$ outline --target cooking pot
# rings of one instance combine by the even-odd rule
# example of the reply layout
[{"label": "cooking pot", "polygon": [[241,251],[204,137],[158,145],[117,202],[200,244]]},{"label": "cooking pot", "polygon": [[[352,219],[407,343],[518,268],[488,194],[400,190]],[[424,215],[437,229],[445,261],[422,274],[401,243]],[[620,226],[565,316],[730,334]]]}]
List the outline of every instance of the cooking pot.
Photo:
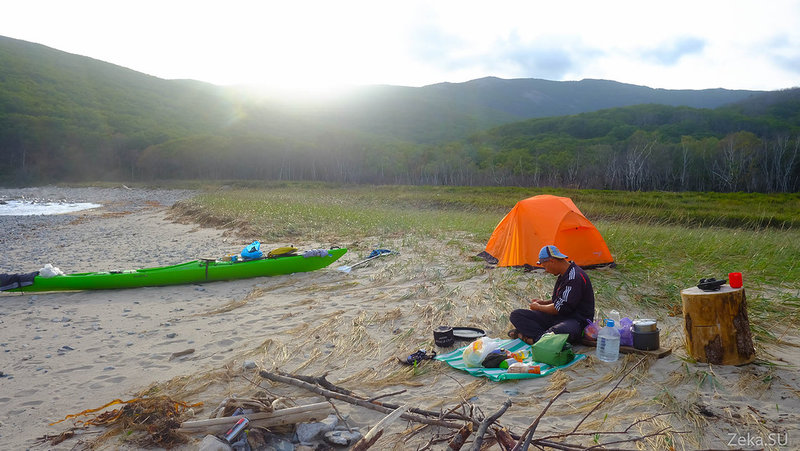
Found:
[{"label": "cooking pot", "polygon": [[434,338],[435,344],[440,347],[449,347],[454,345],[455,339],[452,327],[446,326],[440,326],[435,329],[433,334]]},{"label": "cooking pot", "polygon": [[634,332],[644,333],[647,332],[653,332],[657,331],[657,324],[656,320],[652,319],[638,319],[633,322],[633,328]]}]

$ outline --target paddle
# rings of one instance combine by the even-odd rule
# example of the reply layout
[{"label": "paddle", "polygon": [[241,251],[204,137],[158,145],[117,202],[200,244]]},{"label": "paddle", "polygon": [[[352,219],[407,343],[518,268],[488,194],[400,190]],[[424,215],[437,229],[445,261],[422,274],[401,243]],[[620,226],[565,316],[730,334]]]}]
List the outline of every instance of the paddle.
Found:
[{"label": "paddle", "polygon": [[362,265],[374,259],[378,258],[382,256],[392,254],[390,253],[394,252],[386,249],[377,249],[372,251],[369,257],[350,266],[346,265],[338,267],[337,270],[342,271],[348,273],[354,268]]}]

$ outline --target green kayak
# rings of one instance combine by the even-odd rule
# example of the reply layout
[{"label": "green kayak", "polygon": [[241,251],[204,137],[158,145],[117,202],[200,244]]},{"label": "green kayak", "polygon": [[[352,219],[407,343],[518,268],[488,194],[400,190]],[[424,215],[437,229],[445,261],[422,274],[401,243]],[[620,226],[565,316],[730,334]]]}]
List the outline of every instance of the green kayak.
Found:
[{"label": "green kayak", "polygon": [[176,265],[123,271],[79,273],[56,276],[47,278],[36,276],[32,285],[6,291],[32,292],[113,289],[197,283],[280,275],[318,270],[329,265],[338,259],[347,251],[343,248],[329,249],[327,256],[313,256],[305,257],[301,255],[284,256],[275,258],[265,258],[235,262],[206,259],[192,261]]}]

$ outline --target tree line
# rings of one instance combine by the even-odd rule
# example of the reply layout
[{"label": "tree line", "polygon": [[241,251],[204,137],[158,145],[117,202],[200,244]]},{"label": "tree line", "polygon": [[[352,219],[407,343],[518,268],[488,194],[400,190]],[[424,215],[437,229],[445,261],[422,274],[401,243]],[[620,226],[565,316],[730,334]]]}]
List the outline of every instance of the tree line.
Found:
[{"label": "tree line", "polygon": [[88,109],[73,117],[35,116],[13,113],[0,114],[0,184],[28,184],[59,181],[107,180],[112,181],[154,181],[172,179],[227,179],[298,180],[372,184],[515,186],[542,186],[630,190],[788,192],[800,191],[800,102],[761,106],[756,116],[732,109],[710,110],[652,105],[626,107],[562,117],[533,119],[478,132],[462,140],[438,144],[419,144],[291,117],[251,106],[244,118],[227,127],[207,127],[204,134],[197,129],[161,128],[148,123],[138,127],[114,125],[122,118],[92,114]]},{"label": "tree line", "polygon": [[135,173],[143,180],[174,179],[217,179],[307,180],[348,183],[390,184],[510,186],[542,186],[631,190],[783,192],[796,192],[800,187],[800,137],[780,136],[767,140],[748,132],[735,132],[720,138],[683,137],[678,143],[665,142],[653,133],[638,131],[620,143],[583,145],[556,140],[538,149],[495,149],[477,142],[459,142],[436,146],[421,146],[402,143],[361,143],[357,146],[334,135],[320,135],[305,144],[251,136],[247,138],[206,137],[175,141],[146,149],[136,161]]}]

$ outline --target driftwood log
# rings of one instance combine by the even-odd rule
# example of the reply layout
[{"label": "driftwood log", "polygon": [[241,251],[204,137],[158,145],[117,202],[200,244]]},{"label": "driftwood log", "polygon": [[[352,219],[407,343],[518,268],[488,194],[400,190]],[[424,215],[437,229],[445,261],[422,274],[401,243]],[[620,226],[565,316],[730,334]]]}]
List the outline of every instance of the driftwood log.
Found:
[{"label": "driftwood log", "polygon": [[[387,404],[374,401],[370,401],[343,394],[341,392],[324,389],[310,383],[302,381],[290,376],[286,376],[264,370],[260,370],[259,374],[262,378],[277,382],[293,385],[324,396],[329,399],[336,399],[383,413],[388,415],[401,406],[395,405],[387,408]],[[426,416],[404,413],[400,416],[405,419],[423,424],[439,426],[459,430],[463,425],[444,420],[427,418]],[[412,412],[416,409],[407,409]]]},{"label": "driftwood log", "polygon": [[[448,450],[461,450],[477,427],[472,445],[473,450],[483,449],[484,435],[490,435],[504,450],[527,451],[530,446],[540,449],[574,450],[583,449],[618,449],[606,445],[630,444],[643,441],[649,438],[683,433],[667,427],[645,434],[634,432],[634,428],[642,424],[646,424],[659,415],[675,415],[675,412],[664,412],[636,421],[623,430],[615,431],[577,431],[580,427],[609,397],[632,371],[641,365],[648,358],[644,357],[629,368],[609,392],[577,423],[572,431],[551,433],[543,437],[534,438],[536,427],[558,397],[567,392],[565,388],[553,397],[522,436],[517,436],[497,422],[512,404],[512,400],[507,399],[496,413],[486,418],[476,417],[471,414],[456,415],[454,411],[442,412],[435,412],[404,406],[394,405],[374,400],[380,397],[365,398],[345,389],[336,386],[325,380],[325,376],[317,377],[299,376],[288,374],[280,374],[264,370],[259,371],[261,377],[268,380],[293,385],[324,396],[330,400],[336,399],[383,413],[389,415],[376,425],[354,448],[360,451],[365,451],[376,443],[389,423],[399,418],[429,426],[438,426],[449,430],[443,438],[438,432],[424,449],[431,449],[434,443],[448,442]],[[597,437],[601,435],[620,437],[611,441],[597,442],[588,448],[581,443],[593,435]]]},{"label": "driftwood log", "polygon": [[686,346],[688,354],[699,362],[727,365],[740,365],[752,362],[756,358],[748,318],[745,292],[744,288],[733,289],[728,285],[722,285],[719,291],[704,291],[696,287],[681,290],[686,338]]},{"label": "driftwood log", "polygon": [[178,432],[186,433],[196,433],[201,432],[210,434],[223,433],[243,417],[247,417],[253,426],[269,427],[321,420],[327,417],[332,410],[331,404],[327,402],[321,402],[308,405],[276,410],[271,412],[262,412],[235,416],[182,422]]}]

